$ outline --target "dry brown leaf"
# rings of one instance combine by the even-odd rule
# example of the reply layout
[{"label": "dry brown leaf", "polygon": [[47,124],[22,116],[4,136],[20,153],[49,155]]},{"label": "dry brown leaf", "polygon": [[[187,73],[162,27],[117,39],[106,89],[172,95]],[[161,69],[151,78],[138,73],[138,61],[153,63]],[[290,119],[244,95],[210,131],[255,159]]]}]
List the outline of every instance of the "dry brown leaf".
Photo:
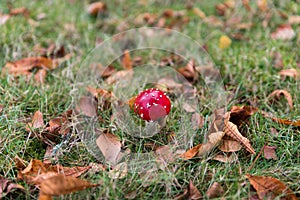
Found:
[{"label": "dry brown leaf", "polygon": [[40,185],[40,193],[44,195],[48,195],[53,196],[67,194],[78,191],[93,187],[99,186],[101,184],[94,184],[87,181],[76,178],[75,177],[65,176],[61,174],[57,174],[56,176],[53,176],[43,181]]},{"label": "dry brown leaf", "polygon": [[242,135],[239,131],[236,125],[229,121],[230,112],[225,115],[228,115],[224,118],[226,119],[224,125],[224,131],[226,135],[238,141],[242,144],[243,144],[247,151],[248,151],[252,154],[255,154],[255,152],[248,139],[243,136]]},{"label": "dry brown leaf", "polygon": [[209,25],[211,26],[218,27],[222,27],[224,26],[224,22],[215,16],[209,16],[205,18],[204,17],[203,22],[204,22]]},{"label": "dry brown leaf", "polygon": [[209,198],[215,198],[220,197],[224,194],[224,190],[220,183],[216,182],[214,182],[209,188],[206,193],[206,196]]},{"label": "dry brown leaf", "polygon": [[296,69],[290,68],[292,69],[285,69],[280,71],[279,74],[282,78],[289,77],[293,77],[291,78],[297,79],[299,77],[299,73]]},{"label": "dry brown leaf", "polygon": [[188,186],[184,191],[182,194],[179,194],[174,197],[174,200],[187,200],[185,199],[194,200],[198,200],[203,198],[202,194],[199,191],[194,185],[192,181],[190,181]]},{"label": "dry brown leaf", "polygon": [[24,17],[28,17],[29,15],[29,11],[28,9],[24,7],[19,7],[21,8],[15,8],[11,9],[9,14],[12,16],[19,15],[23,15]]},{"label": "dry brown leaf", "polygon": [[94,97],[84,96],[79,99],[79,102],[76,107],[76,111],[80,114],[82,114],[89,117],[93,117],[97,116],[98,104],[97,100]]},{"label": "dry brown leaf", "polygon": [[190,149],[181,155],[180,157],[186,160],[188,160],[194,157],[198,154],[199,150],[199,149],[202,145],[203,144],[199,144],[194,147]]},{"label": "dry brown leaf", "polygon": [[223,151],[224,152],[234,152],[239,151],[242,147],[242,145],[237,141],[229,138],[227,139],[223,138],[223,139],[220,145],[218,146],[219,150]]},{"label": "dry brown leaf", "polygon": [[107,9],[107,7],[105,3],[101,2],[95,2],[91,4],[90,4],[87,9],[88,14],[92,15],[93,16],[97,16],[97,15],[102,13],[106,11]]},{"label": "dry brown leaf", "polygon": [[204,121],[204,117],[198,113],[194,113],[191,118],[191,123],[193,130],[197,130],[203,127],[205,122]]},{"label": "dry brown leaf", "polygon": [[295,31],[292,29],[291,25],[287,24],[288,25],[281,25],[278,27],[277,27],[276,31],[275,31],[271,33],[271,37],[272,39],[285,40],[289,40],[293,39],[296,35]]},{"label": "dry brown leaf", "polygon": [[280,96],[284,96],[287,100],[288,103],[291,110],[293,109],[293,103],[291,94],[285,90],[276,90],[272,92],[268,97],[268,99],[278,100],[282,97]]},{"label": "dry brown leaf", "polygon": [[268,5],[267,0],[257,0],[257,7],[263,12],[267,11],[268,9]]},{"label": "dry brown leaf", "polygon": [[9,20],[11,16],[6,14],[1,14],[0,12],[0,26],[4,24]]},{"label": "dry brown leaf", "polygon": [[44,124],[43,115],[40,111],[36,111],[33,116],[32,118],[32,122],[27,124],[26,129],[27,131],[31,131],[33,129],[44,127]]},{"label": "dry brown leaf", "polygon": [[272,117],[272,120],[278,123],[282,124],[295,126],[300,127],[300,120],[296,121],[292,121],[287,119],[281,119]]},{"label": "dry brown leaf", "polygon": [[201,18],[202,19],[204,19],[206,16],[204,12],[198,8],[194,7],[193,10],[194,14],[195,14]]},{"label": "dry brown leaf", "polygon": [[96,143],[98,147],[101,151],[106,160],[113,164],[113,165],[117,164],[118,160],[119,153],[121,152],[121,143],[119,139],[116,135],[109,133],[101,133],[99,137],[97,138]]},{"label": "dry brown leaf", "polygon": [[200,147],[197,155],[200,156],[206,155],[206,154],[210,153],[213,149],[214,148],[221,142],[223,137],[225,134],[225,132],[221,131],[217,131],[219,132],[210,133],[208,136],[208,140]]},{"label": "dry brown leaf", "polygon": [[237,125],[238,127],[248,121],[249,118],[258,111],[258,109],[250,106],[232,106],[231,109],[229,121]]},{"label": "dry brown leaf", "polygon": [[242,0],[243,6],[248,10],[246,11],[252,12],[251,5],[250,7],[249,0]]},{"label": "dry brown leaf", "polygon": [[155,151],[156,156],[157,155],[159,160],[164,162],[165,163],[169,163],[174,161],[175,160],[175,156],[170,146],[169,145],[159,146]]},{"label": "dry brown leaf", "polygon": [[238,156],[235,154],[229,154],[231,155],[226,154],[222,153],[224,154],[219,154],[213,157],[212,160],[214,160],[225,163],[232,163],[237,161],[238,160]]},{"label": "dry brown leaf", "polygon": [[37,83],[43,85],[47,74],[47,70],[45,69],[39,69],[34,76],[34,78],[36,82]]},{"label": "dry brown leaf", "polygon": [[275,151],[277,147],[275,146],[264,146],[263,149],[264,156],[266,159],[270,159],[277,160],[277,158],[276,151]]},{"label": "dry brown leaf", "polygon": [[300,15],[291,15],[293,16],[289,16],[288,23],[292,25],[293,25],[296,24],[294,25],[300,24]]},{"label": "dry brown leaf", "polygon": [[133,97],[129,99],[126,103],[127,103],[131,110],[134,110],[134,103],[137,96],[133,96]]},{"label": "dry brown leaf", "polygon": [[129,50],[125,50],[123,56],[122,61],[122,65],[125,70],[129,70],[133,68],[131,59]]},{"label": "dry brown leaf", "polygon": [[293,200],[297,200],[298,199],[288,187],[283,183],[277,179],[272,177],[266,176],[256,176],[248,174],[246,176],[250,182],[257,192],[258,195],[260,199],[274,199],[278,196],[284,195],[287,199]]},{"label": "dry brown leaf", "polygon": [[2,198],[6,196],[7,194],[16,189],[19,189],[24,191],[25,190],[24,187],[18,184],[13,183],[9,180],[1,176],[0,177],[0,197]]},{"label": "dry brown leaf", "polygon": [[122,71],[118,71],[110,76],[110,77],[107,78],[106,81],[108,84],[113,84],[120,80],[129,80],[131,79],[133,75],[133,71],[131,70],[120,70]]},{"label": "dry brown leaf", "polygon": [[272,57],[274,57],[271,59],[273,59],[272,61],[275,68],[280,69],[282,69],[284,66],[283,60],[282,56],[280,52],[275,52]]},{"label": "dry brown leaf", "polygon": [[198,74],[196,70],[195,69],[195,64],[194,60],[190,60],[185,67],[180,67],[182,68],[177,69],[178,72],[182,74],[185,78],[192,82],[196,80],[198,78]]},{"label": "dry brown leaf", "polygon": [[197,105],[193,105],[186,102],[184,102],[183,106],[182,106],[185,111],[191,113],[196,112],[197,108]]}]

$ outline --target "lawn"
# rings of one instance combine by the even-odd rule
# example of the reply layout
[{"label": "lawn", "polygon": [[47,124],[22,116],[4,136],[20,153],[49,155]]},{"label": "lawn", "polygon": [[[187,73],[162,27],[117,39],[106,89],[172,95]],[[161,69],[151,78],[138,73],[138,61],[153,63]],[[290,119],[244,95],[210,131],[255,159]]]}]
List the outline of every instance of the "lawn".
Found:
[{"label": "lawn", "polygon": [[[246,5],[237,0],[225,5],[223,1],[193,1],[158,0],[104,1],[106,8],[95,16],[91,16],[87,11],[90,1],[70,0],[48,0],[43,1],[15,0],[0,2],[0,69],[2,73],[0,79],[0,176],[23,186],[24,190],[13,190],[2,199],[37,199],[39,195],[39,188],[19,178],[15,158],[19,157],[28,165],[31,159],[43,160],[47,148],[52,145],[55,150],[55,159],[51,160],[52,164],[60,164],[67,167],[103,164],[106,168],[98,171],[92,168],[78,177],[93,183],[99,183],[99,186],[53,198],[57,199],[173,199],[186,190],[191,181],[205,199],[209,197],[207,190],[217,181],[224,190],[217,195],[219,199],[250,199],[258,196],[245,175],[270,176],[279,180],[300,197],[300,124],[290,125],[279,123],[269,117],[263,116],[263,112],[279,119],[300,120],[300,108],[299,81],[300,59],[299,46],[300,42],[299,25],[300,4],[298,0],[276,1],[251,1]],[[189,41],[196,41],[199,45],[199,58],[205,58],[219,71],[221,79],[223,108],[229,112],[233,106],[250,106],[258,109],[239,129],[249,140],[256,153],[252,155],[244,148],[231,154],[238,158],[231,162],[220,162],[213,159],[217,154],[223,153],[217,148],[213,148],[204,156],[196,156],[188,160],[176,159],[154,172],[128,171],[123,177],[112,178],[111,171],[114,167],[101,162],[100,156],[94,154],[73,124],[66,134],[59,135],[51,145],[41,135],[50,120],[75,107],[81,91],[78,86],[81,80],[93,82],[94,75],[90,69],[93,61],[100,63],[105,55],[99,55],[101,45],[118,33],[135,28],[153,26],[171,28],[189,37]],[[167,92],[174,104],[167,122],[158,135],[141,139],[125,133],[130,127],[122,126],[115,121],[117,111],[106,105],[108,100],[98,99],[98,105],[101,131],[105,129],[120,138],[123,149],[128,148],[136,156],[171,143],[178,132],[191,130],[191,122],[184,117],[191,117],[196,111],[203,119],[203,126],[199,126],[191,143],[183,144],[185,150],[204,142],[213,122],[211,116],[217,106],[212,104],[214,96],[207,94],[208,87],[203,76],[196,77],[193,73],[193,81],[185,80],[197,91],[192,103],[197,102],[197,110],[189,111],[177,102],[176,87]],[[15,76],[2,70],[7,63],[30,57],[46,56],[56,59],[59,55],[62,46],[65,55],[71,55],[52,70],[48,70],[41,84],[34,77],[40,68],[29,69],[29,75]],[[129,56],[137,70],[139,58],[145,64],[161,63],[172,56],[169,52],[162,51],[156,52],[145,49],[131,52]],[[128,99],[141,90],[140,80],[130,80],[124,86],[109,84],[105,81],[98,83],[97,87],[124,95]],[[45,125],[35,130],[27,130],[34,114],[38,109],[42,114]],[[271,101],[269,95],[276,90],[283,90],[289,93],[292,100],[292,108],[281,94],[279,100]],[[4,14],[10,13],[12,9],[24,7],[29,11],[11,16],[5,23],[1,24]],[[121,52],[111,65],[120,72],[126,64]],[[170,66],[177,69],[186,66],[189,60],[174,58]],[[268,159],[264,150],[264,146],[275,147],[276,158]],[[291,32],[285,33],[283,38],[276,37],[276,33],[284,23]],[[280,75],[281,70],[292,69],[298,70],[298,75],[290,76]],[[141,126],[146,126],[130,109],[127,114],[134,116],[132,122]],[[185,47],[184,40],[179,39],[169,47]],[[168,43],[169,37],[157,37],[156,43]],[[185,198],[193,199],[189,189]],[[298,15],[298,21],[292,21],[290,17]],[[54,50],[46,49],[51,45],[55,45]],[[140,72],[142,76],[147,73],[147,69]],[[162,71],[153,74],[161,77]],[[222,43],[222,37],[230,40]],[[113,44],[119,40],[111,40]]]}]

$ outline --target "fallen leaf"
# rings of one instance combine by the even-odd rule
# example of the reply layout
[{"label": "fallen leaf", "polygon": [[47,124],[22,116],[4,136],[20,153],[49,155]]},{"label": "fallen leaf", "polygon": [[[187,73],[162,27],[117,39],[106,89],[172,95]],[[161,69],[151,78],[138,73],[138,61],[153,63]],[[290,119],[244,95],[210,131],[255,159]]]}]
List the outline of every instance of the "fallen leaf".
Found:
[{"label": "fallen leaf", "polygon": [[229,121],[230,111],[225,118],[226,119],[224,125],[224,131],[226,135],[238,141],[242,144],[243,144],[247,151],[248,151],[252,154],[255,154],[255,152],[248,139],[243,136],[242,135],[239,131],[236,125]]},{"label": "fallen leaf", "polygon": [[113,134],[109,133],[101,133],[99,137],[96,139],[96,143],[98,147],[101,151],[106,160],[112,163],[113,165],[117,164],[118,160],[119,153],[121,152],[121,143],[118,137]]},{"label": "fallen leaf", "polygon": [[19,15],[23,15],[24,17],[28,17],[29,15],[29,11],[28,9],[24,7],[19,7],[21,8],[15,8],[11,9],[9,14],[12,16]]},{"label": "fallen leaf", "polygon": [[109,177],[113,179],[121,179],[125,178],[128,173],[128,167],[126,162],[122,162],[118,164],[110,171],[109,172]]},{"label": "fallen leaf", "polygon": [[277,147],[275,146],[264,146],[263,149],[264,156],[266,159],[270,159],[277,160],[277,156],[275,151]]},{"label": "fallen leaf", "polygon": [[114,94],[110,91],[108,91],[104,89],[99,88],[95,88],[88,86],[87,89],[87,91],[91,93],[94,97],[99,98],[101,97],[102,98],[108,99],[114,97],[115,97]]},{"label": "fallen leaf", "polygon": [[215,198],[220,197],[224,194],[224,190],[220,183],[216,182],[214,182],[209,188],[206,193],[206,196],[209,198]]},{"label": "fallen leaf", "polygon": [[257,0],[257,7],[263,12],[267,11],[268,9],[268,5],[267,0]]},{"label": "fallen leaf", "polygon": [[54,196],[58,195],[69,194],[78,191],[93,187],[99,186],[101,184],[94,184],[84,180],[79,179],[74,177],[67,176],[60,174],[55,175],[57,176],[53,176],[43,181],[40,185],[40,193],[43,195],[47,195]]},{"label": "fallen leaf", "polygon": [[238,127],[242,125],[249,120],[250,117],[258,111],[258,109],[250,106],[232,106],[231,108],[229,121],[237,125]]},{"label": "fallen leaf", "polygon": [[39,128],[44,127],[44,124],[43,115],[40,111],[36,111],[33,116],[32,118],[32,122],[27,124],[26,130],[29,131],[33,130],[31,129],[35,129]]},{"label": "fallen leaf", "polygon": [[122,61],[122,65],[124,69],[129,70],[133,68],[131,59],[129,50],[125,50],[123,56]]},{"label": "fallen leaf", "polygon": [[39,69],[34,76],[34,80],[35,78],[36,83],[41,84],[43,85],[47,74],[47,70],[43,69]]},{"label": "fallen leaf", "polygon": [[93,2],[95,3],[91,3],[87,8],[88,15],[89,14],[93,16],[97,16],[97,15],[102,13],[106,11],[107,9],[107,7],[105,3],[101,2]]},{"label": "fallen leaf", "polygon": [[1,14],[0,12],[0,26],[4,24],[9,20],[11,16],[7,14]]},{"label": "fallen leaf", "polygon": [[238,156],[235,154],[226,154],[222,153],[224,154],[219,154],[213,157],[212,160],[214,160],[225,163],[232,163],[237,161],[238,160]]},{"label": "fallen leaf", "polygon": [[193,10],[194,14],[195,14],[201,18],[202,19],[204,19],[206,16],[204,12],[198,8],[194,7]]},{"label": "fallen leaf", "polygon": [[290,25],[294,25],[295,23],[295,25],[300,24],[300,15],[291,15],[293,16],[289,16],[288,21],[288,22]]},{"label": "fallen leaf", "polygon": [[192,148],[188,150],[179,156],[182,158],[186,160],[188,160],[194,157],[198,154],[199,150],[202,145],[203,144],[197,144],[199,145],[195,146]]},{"label": "fallen leaf", "polygon": [[284,67],[283,60],[281,53],[277,52],[276,51],[273,55],[272,61],[275,68],[280,69],[282,69]]},{"label": "fallen leaf", "polygon": [[268,97],[268,99],[278,100],[277,101],[282,97],[280,96],[284,96],[287,100],[289,106],[292,111],[293,107],[293,103],[291,94],[285,90],[276,90],[272,92]]},{"label": "fallen leaf", "polygon": [[280,76],[284,78],[287,77],[291,77],[295,79],[297,79],[299,77],[299,73],[296,69],[290,68],[292,69],[285,69],[280,71],[279,74]]},{"label": "fallen leaf", "polygon": [[185,78],[192,82],[196,80],[198,78],[198,74],[196,70],[195,69],[195,64],[194,60],[190,60],[185,67],[180,67],[182,68],[177,69],[178,72],[182,74]]},{"label": "fallen leaf", "polygon": [[25,191],[24,187],[18,184],[13,183],[9,180],[1,176],[0,177],[0,197],[3,198],[8,194],[14,190],[17,189],[21,189],[19,190]]},{"label": "fallen leaf", "polygon": [[255,189],[260,199],[274,199],[278,196],[284,195],[287,199],[293,200],[297,200],[297,198],[289,188],[283,183],[277,179],[272,177],[266,176],[256,176],[248,174],[246,176],[250,183]]},{"label": "fallen leaf", "polygon": [[97,116],[98,104],[97,100],[94,97],[84,96],[80,98],[78,103],[76,107],[76,111],[80,114],[82,114],[89,117],[93,117]]},{"label": "fallen leaf", "polygon": [[241,144],[237,141],[229,138],[227,139],[223,138],[223,139],[220,145],[218,146],[219,150],[223,151],[224,152],[234,152],[238,151],[242,148]]},{"label": "fallen leaf", "polygon": [[191,118],[191,123],[193,130],[197,130],[203,127],[205,122],[204,121],[204,117],[198,113],[194,113]]},{"label": "fallen leaf", "polygon": [[133,71],[131,70],[120,70],[122,71],[117,71],[117,72],[113,74],[109,77],[106,80],[106,82],[111,85],[112,84],[113,84],[120,80],[129,80],[131,79],[133,75]]},{"label": "fallen leaf", "polygon": [[185,111],[191,113],[196,112],[197,108],[197,105],[193,105],[186,102],[185,101],[182,107]]},{"label": "fallen leaf", "polygon": [[202,156],[207,154],[211,152],[213,148],[215,148],[221,141],[225,133],[223,131],[219,131],[217,132],[211,133],[208,135],[208,139],[205,143],[201,145],[198,151],[197,157],[198,156]]},{"label": "fallen leaf", "polygon": [[295,31],[292,29],[291,25],[281,25],[276,29],[277,30],[271,33],[271,37],[272,39],[285,40],[289,40],[293,39],[296,35]]},{"label": "fallen leaf", "polygon": [[209,25],[211,26],[218,27],[222,27],[224,26],[224,22],[215,16],[210,16],[205,18],[204,17],[203,22],[204,22]]},{"label": "fallen leaf", "polygon": [[230,47],[230,46],[232,42],[230,38],[228,36],[224,35],[220,37],[219,42],[219,48],[221,49],[225,49],[229,47]]},{"label": "fallen leaf", "polygon": [[183,200],[187,199],[192,200],[198,200],[203,198],[202,194],[199,191],[194,185],[192,181],[190,181],[188,186],[184,191],[182,194],[179,194],[174,197],[174,200]]},{"label": "fallen leaf", "polygon": [[156,156],[157,155],[159,160],[166,164],[167,164],[174,161],[175,160],[175,156],[170,146],[169,145],[159,146],[155,151]]}]

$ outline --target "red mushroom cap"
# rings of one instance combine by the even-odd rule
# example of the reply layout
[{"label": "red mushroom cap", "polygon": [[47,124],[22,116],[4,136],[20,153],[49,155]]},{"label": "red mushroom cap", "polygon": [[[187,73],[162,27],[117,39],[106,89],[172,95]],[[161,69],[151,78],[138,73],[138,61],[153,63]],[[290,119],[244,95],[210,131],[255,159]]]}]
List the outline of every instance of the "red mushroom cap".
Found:
[{"label": "red mushroom cap", "polygon": [[151,88],[144,91],[139,94],[136,98],[134,104],[134,112],[139,115],[140,118],[147,121],[151,121],[151,120],[155,121],[159,119],[164,117],[169,114],[171,107],[171,103],[167,95],[162,91],[158,89]]}]

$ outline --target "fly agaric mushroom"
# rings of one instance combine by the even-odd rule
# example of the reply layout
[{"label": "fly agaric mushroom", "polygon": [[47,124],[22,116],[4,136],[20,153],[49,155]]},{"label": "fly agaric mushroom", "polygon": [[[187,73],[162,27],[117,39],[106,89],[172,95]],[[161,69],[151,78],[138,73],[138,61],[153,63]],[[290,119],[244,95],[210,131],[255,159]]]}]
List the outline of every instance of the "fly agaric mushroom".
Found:
[{"label": "fly agaric mushroom", "polygon": [[162,91],[158,89],[150,88],[152,89],[147,89],[141,92],[136,98],[134,102],[134,112],[142,119],[148,121],[157,121],[161,119],[162,119],[169,114],[171,107],[171,103],[167,95]]}]

